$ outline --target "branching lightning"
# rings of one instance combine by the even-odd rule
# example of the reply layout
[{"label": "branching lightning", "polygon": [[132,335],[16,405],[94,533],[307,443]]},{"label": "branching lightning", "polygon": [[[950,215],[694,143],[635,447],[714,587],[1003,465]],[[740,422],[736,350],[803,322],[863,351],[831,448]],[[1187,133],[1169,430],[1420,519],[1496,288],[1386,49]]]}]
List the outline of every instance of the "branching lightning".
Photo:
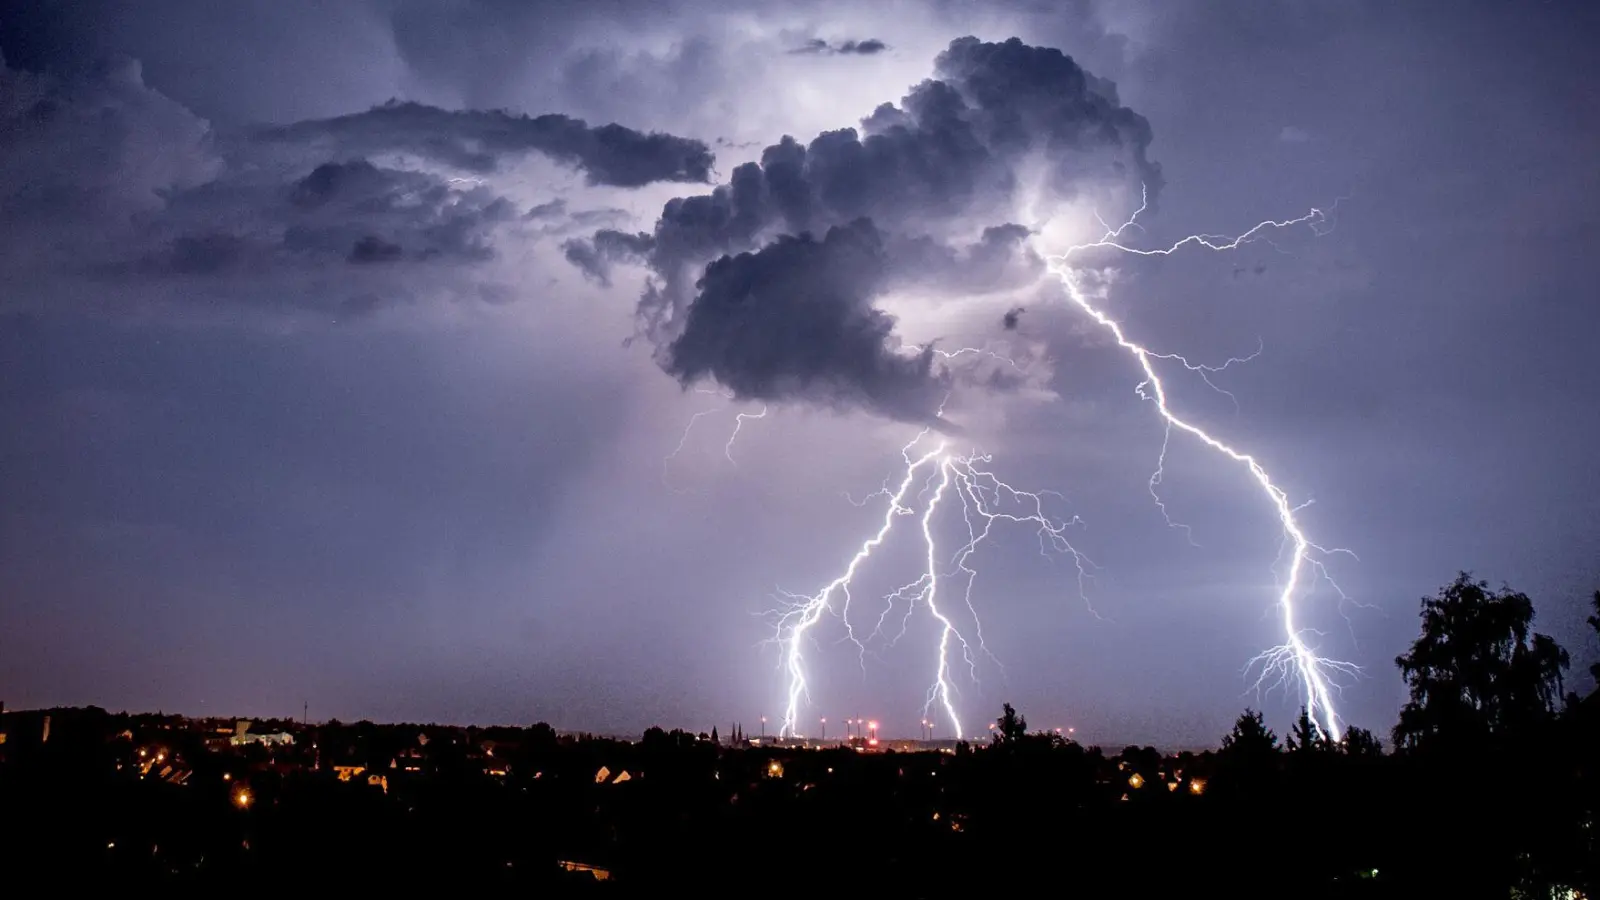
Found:
[{"label": "branching lightning", "polygon": [[[662,459],[662,480],[664,485],[673,490],[668,479],[668,466],[683,450],[697,422],[703,417],[725,410],[726,406],[704,409],[691,414],[674,449]],[[766,418],[768,407],[763,404],[759,412],[738,412],[734,418],[734,426],[724,446],[724,456],[730,463],[734,463],[733,448],[746,420]],[[704,388],[695,388],[696,393],[717,395],[730,402],[734,397],[734,393]]]},{"label": "branching lightning", "polygon": [[[978,571],[969,562],[999,521],[1034,526],[1042,555],[1069,554],[1075,563],[1081,595],[1093,563],[1067,540],[1066,530],[1080,521],[1055,519],[1045,510],[1047,492],[1028,492],[1013,487],[983,467],[991,457],[977,454],[964,456],[949,451],[947,441],[940,440],[929,450],[917,452],[931,431],[926,428],[902,449],[905,470],[896,488],[887,486],[856,504],[862,505],[880,496],[887,500],[878,530],[863,542],[840,574],[810,596],[781,591],[785,604],[776,614],[776,641],[782,649],[780,665],[788,677],[787,701],[780,734],[798,736],[800,706],[809,693],[803,655],[813,628],[829,613],[842,620],[847,639],[856,645],[864,660],[868,642],[884,636],[884,626],[895,609],[904,604],[900,634],[886,642],[891,645],[904,634],[907,622],[918,609],[925,609],[939,627],[934,676],[925,698],[923,717],[942,711],[957,738],[965,736],[956,705],[952,654],[958,650],[970,676],[977,680],[975,649],[988,655],[972,594]],[[923,505],[918,519],[924,562],[919,576],[886,596],[872,632],[864,639],[859,637],[851,617],[852,586],[862,567],[889,538],[900,517],[915,515],[917,503]],[[952,495],[958,499],[967,537],[952,553],[941,553],[934,526],[941,504]],[[952,582],[961,588],[961,598],[972,618],[971,640],[947,613],[941,593]],[[913,489],[919,482],[924,486],[914,498]]]},{"label": "branching lightning", "polygon": [[[877,639],[892,647],[905,634],[911,617],[922,608],[939,625],[933,677],[923,707],[924,717],[941,712],[958,739],[965,736],[957,709],[956,652],[969,677],[977,681],[977,653],[989,654],[972,596],[977,573],[971,558],[1000,522],[1032,525],[1044,556],[1071,555],[1081,597],[1095,565],[1072,545],[1065,533],[1080,520],[1053,518],[1046,510],[1045,493],[1015,489],[988,469],[989,455],[958,455],[926,428],[901,449],[904,468],[898,482],[851,503],[859,507],[881,498],[886,505],[876,530],[862,542],[837,576],[810,595],[780,591],[781,606],[772,614],[788,691],[779,735],[800,736],[802,704],[810,699],[805,652],[815,643],[817,626],[827,614],[840,619],[846,639],[857,647],[864,668],[868,645]],[[1212,380],[1214,375],[1257,358],[1265,349],[1260,340],[1254,353],[1215,364],[1194,363],[1181,354],[1155,351],[1129,338],[1126,328],[1097,305],[1096,294],[1081,281],[1083,255],[1093,251],[1140,256],[1168,256],[1188,246],[1224,252],[1302,225],[1320,237],[1332,230],[1329,215],[1316,208],[1297,218],[1263,221],[1239,235],[1191,234],[1164,248],[1142,248],[1123,241],[1125,233],[1145,230],[1138,220],[1147,207],[1145,202],[1119,227],[1105,224],[1101,238],[1046,257],[1050,272],[1060,280],[1071,303],[1098,325],[1138,364],[1143,376],[1134,391],[1154,406],[1163,423],[1163,440],[1147,487],[1168,524],[1194,539],[1190,527],[1172,519],[1159,492],[1174,431],[1190,437],[1247,472],[1278,517],[1283,539],[1279,563],[1287,553],[1288,563],[1280,578],[1275,607],[1285,633],[1285,642],[1251,659],[1245,671],[1259,670],[1254,686],[1259,693],[1297,682],[1304,690],[1306,708],[1320,731],[1338,741],[1343,727],[1333,699],[1343,678],[1361,674],[1356,664],[1320,656],[1310,642],[1318,632],[1300,625],[1300,607],[1311,580],[1320,577],[1347,601],[1326,569],[1326,558],[1348,550],[1325,548],[1309,539],[1297,516],[1307,504],[1293,505],[1260,461],[1174,411],[1157,363],[1176,364],[1237,404],[1237,398]],[[862,569],[891,537],[901,518],[916,516],[923,554],[920,574],[883,598],[873,629],[863,637],[852,614],[853,588]],[[934,524],[952,496],[958,501],[967,536],[953,552],[942,552]],[[982,355],[1017,366],[1016,361],[989,350],[968,347],[953,351],[931,350],[947,361],[966,355]],[[959,625],[952,615],[951,587],[958,587],[971,625]],[[884,626],[901,609],[899,633],[888,638]],[[745,419],[766,415],[740,413],[729,446]]]},{"label": "branching lightning", "polygon": [[[1047,258],[1052,272],[1060,279],[1071,302],[1104,329],[1139,365],[1145,378],[1135,389],[1140,397],[1153,403],[1164,423],[1165,431],[1156,469],[1150,480],[1150,488],[1165,516],[1166,509],[1156,490],[1162,477],[1169,441],[1174,428],[1195,438],[1205,446],[1246,468],[1278,516],[1291,558],[1276,600],[1286,637],[1285,643],[1260,654],[1246,667],[1261,669],[1255,687],[1269,689],[1297,679],[1303,686],[1310,715],[1325,734],[1338,741],[1342,729],[1332,696],[1338,687],[1337,676],[1360,674],[1356,664],[1320,657],[1306,641],[1310,631],[1297,625],[1296,602],[1308,568],[1337,588],[1327,573],[1323,559],[1331,553],[1350,551],[1325,549],[1308,538],[1295,515],[1305,505],[1291,506],[1287,496],[1256,458],[1239,450],[1172,411],[1165,386],[1155,368],[1155,359],[1174,361],[1199,374],[1211,385],[1208,375],[1240,360],[1231,360],[1219,367],[1196,366],[1180,355],[1156,353],[1129,338],[1122,326],[1094,304],[1071,264],[1074,256],[1096,249],[1143,256],[1166,256],[1190,244],[1215,251],[1231,250],[1276,231],[1304,225],[1320,237],[1332,229],[1326,213],[1313,207],[1305,216],[1281,221],[1267,220],[1236,236],[1190,235],[1165,248],[1143,249],[1122,244],[1122,234],[1136,223],[1148,204],[1144,203],[1118,228],[1107,227],[1104,235],[1096,241],[1067,248],[1065,252]],[[1169,524],[1188,530],[1168,518]]]}]

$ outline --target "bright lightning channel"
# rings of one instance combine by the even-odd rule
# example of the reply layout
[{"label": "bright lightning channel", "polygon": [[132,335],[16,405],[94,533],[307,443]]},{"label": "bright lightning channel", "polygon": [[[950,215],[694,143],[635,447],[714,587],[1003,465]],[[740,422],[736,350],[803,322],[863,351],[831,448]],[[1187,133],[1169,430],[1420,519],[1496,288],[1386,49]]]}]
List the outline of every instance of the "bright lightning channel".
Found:
[{"label": "bright lightning channel", "polygon": [[[1093,563],[1072,546],[1065,533],[1079,519],[1057,520],[1045,512],[1044,493],[1018,490],[983,467],[991,458],[978,454],[964,456],[948,451],[948,441],[938,440],[931,450],[916,452],[931,430],[926,428],[902,449],[905,471],[896,489],[885,487],[856,505],[863,505],[875,497],[886,497],[885,511],[877,531],[863,542],[841,573],[812,595],[781,592],[787,604],[777,614],[775,641],[781,646],[781,666],[788,678],[787,700],[780,735],[799,737],[800,707],[808,697],[804,650],[813,628],[830,612],[841,619],[848,639],[857,646],[865,663],[866,642],[882,635],[886,618],[902,602],[906,604],[901,631],[915,610],[923,607],[939,626],[935,672],[922,709],[925,718],[936,709],[943,713],[958,740],[965,736],[957,709],[951,653],[958,649],[970,676],[976,681],[974,646],[988,655],[971,593],[978,573],[968,562],[998,522],[1027,523],[1037,530],[1041,554],[1064,553],[1074,558],[1081,595]],[[889,538],[899,518],[916,514],[913,505],[926,497],[918,523],[925,556],[919,577],[883,598],[885,605],[872,634],[861,640],[851,619],[852,585],[861,568]],[[959,501],[967,539],[948,558],[941,554],[933,526],[942,502],[952,493]],[[962,588],[962,599],[973,619],[973,637],[970,641],[940,603],[940,591],[951,578]],[[916,500],[909,499],[919,479],[924,486]]]},{"label": "bright lightning channel", "polygon": [[760,419],[765,418],[768,412],[768,407],[764,404],[758,413],[749,413],[741,412],[736,415],[735,425],[724,447],[724,455],[730,463],[734,463],[732,450],[735,443],[746,419]]},{"label": "bright lightning channel", "polygon": [[[1286,492],[1277,486],[1259,461],[1171,411],[1164,383],[1155,369],[1154,359],[1175,361],[1209,381],[1208,375],[1242,359],[1214,367],[1195,365],[1180,355],[1157,353],[1130,339],[1122,326],[1094,304],[1070,263],[1075,255],[1096,249],[1142,256],[1167,256],[1190,244],[1215,251],[1233,250],[1268,233],[1304,225],[1320,237],[1331,229],[1326,213],[1313,207],[1306,215],[1284,221],[1267,220],[1234,237],[1192,234],[1165,248],[1143,249],[1122,244],[1122,234],[1131,227],[1140,228],[1136,220],[1147,208],[1147,200],[1118,228],[1109,227],[1099,240],[1070,247],[1059,255],[1046,257],[1050,268],[1064,286],[1070,301],[1109,333],[1138,362],[1145,379],[1135,389],[1140,397],[1153,402],[1166,427],[1157,467],[1149,482],[1152,496],[1161,480],[1168,444],[1173,428],[1192,436],[1206,446],[1247,469],[1278,516],[1291,556],[1277,599],[1287,640],[1251,660],[1246,669],[1261,667],[1256,684],[1257,691],[1298,680],[1304,688],[1309,715],[1326,736],[1339,741],[1342,728],[1332,695],[1338,686],[1337,675],[1358,676],[1361,670],[1353,663],[1320,657],[1307,642],[1308,630],[1297,625],[1295,604],[1306,569],[1314,569],[1342,595],[1326,570],[1323,560],[1329,554],[1348,550],[1328,550],[1310,541],[1295,515],[1303,505],[1291,507]],[[1168,518],[1169,524],[1188,530]],[[1156,497],[1165,516],[1165,505]]]}]

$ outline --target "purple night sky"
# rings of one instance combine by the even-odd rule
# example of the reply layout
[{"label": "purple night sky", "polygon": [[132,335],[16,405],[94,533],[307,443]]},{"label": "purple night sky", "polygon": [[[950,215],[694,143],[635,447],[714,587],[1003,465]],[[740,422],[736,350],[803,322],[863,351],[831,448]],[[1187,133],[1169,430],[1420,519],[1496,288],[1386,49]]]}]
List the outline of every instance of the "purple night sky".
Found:
[{"label": "purple night sky", "polygon": [[[783,591],[810,593],[833,579],[883,518],[883,507],[851,505],[901,474],[900,450],[943,404],[954,444],[1045,499],[1096,568],[1081,597],[1070,557],[1043,558],[1030,527],[999,528],[975,556],[973,599],[989,650],[954,698],[971,732],[1009,700],[1037,726],[1071,725],[1086,742],[1212,745],[1246,704],[1282,731],[1301,694],[1254,691],[1244,664],[1284,638],[1273,605],[1280,529],[1248,475],[1174,434],[1159,490],[1177,530],[1150,495],[1163,432],[1133,361],[1069,303],[1040,257],[1095,238],[1138,207],[1142,183],[1156,202],[1123,239],[1147,248],[1325,209],[1330,227],[1286,229],[1231,253],[1093,257],[1097,295],[1137,341],[1208,364],[1262,352],[1206,382],[1177,366],[1164,370],[1175,408],[1264,462],[1316,540],[1355,552],[1328,564],[1348,600],[1321,585],[1302,600],[1308,641],[1365,669],[1339,700],[1347,722],[1386,732],[1405,695],[1392,661],[1416,634],[1418,600],[1465,570],[1532,595],[1538,624],[1572,651],[1576,683],[1596,651],[1582,607],[1600,581],[1600,418],[1591,341],[1600,333],[1598,8],[1575,0],[1543,2],[788,2],[727,0],[7,2],[0,10],[0,696],[11,707],[93,704],[123,709],[324,718],[530,724],[607,732],[778,720],[786,692],[768,616]],[[902,639],[859,656],[834,617],[817,625],[805,721],[874,715],[890,734],[916,734],[938,633],[915,615]],[[923,552],[908,521],[864,569],[853,595],[868,626]],[[974,346],[1015,361],[918,354]],[[957,518],[940,520],[941,542],[966,533]]]}]

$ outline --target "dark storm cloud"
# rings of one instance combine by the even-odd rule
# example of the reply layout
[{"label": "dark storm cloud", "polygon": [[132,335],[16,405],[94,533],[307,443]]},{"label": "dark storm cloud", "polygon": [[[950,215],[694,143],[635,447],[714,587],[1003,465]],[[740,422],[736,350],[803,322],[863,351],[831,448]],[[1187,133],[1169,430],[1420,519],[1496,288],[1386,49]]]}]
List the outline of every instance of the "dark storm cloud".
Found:
[{"label": "dark storm cloud", "polygon": [[584,275],[605,286],[609,286],[611,269],[614,263],[641,259],[653,248],[654,240],[651,235],[644,233],[630,234],[610,229],[605,229],[595,233],[591,239],[573,239],[563,243],[563,251],[566,259],[581,270]]},{"label": "dark storm cloud", "polygon": [[[836,321],[800,328],[801,317],[866,309],[889,286],[914,287],[927,294],[979,293],[1016,288],[1039,276],[1043,265],[1026,247],[1027,228],[1004,221],[1015,213],[1025,174],[1042,175],[1038,189],[1059,200],[1101,181],[1147,185],[1153,199],[1161,187],[1160,169],[1146,157],[1152,132],[1142,116],[1118,104],[1115,85],[1090,75],[1058,50],[1027,46],[1017,39],[994,45],[969,37],[953,41],[936,59],[936,77],[913,87],[898,106],[885,102],[857,128],[825,132],[805,146],[787,135],[709,194],[673,199],[663,209],[647,259],[654,276],[638,306],[642,331],[657,345],[659,364],[685,384],[710,376],[749,399],[822,399],[835,406],[857,402],[889,417],[925,421],[941,388],[920,355],[907,357],[904,366],[886,366],[884,352],[896,353],[898,342],[860,340],[806,357],[780,351],[767,358],[759,340],[769,333],[751,324],[769,313],[811,339],[853,332]],[[727,298],[711,295],[713,266],[733,266],[740,274],[771,269],[768,277],[800,277],[805,267],[790,264],[795,258],[828,259],[835,244],[788,243],[770,265],[758,253],[735,265],[728,256],[757,250],[777,236],[815,234],[860,219],[876,237],[875,266],[854,266],[815,282],[737,294],[755,308],[742,314],[743,329],[724,329]],[[579,249],[575,262],[612,261],[597,246]],[[980,231],[980,240],[966,248],[949,246],[954,235]],[[842,292],[840,301],[824,304],[814,298],[826,289]],[[891,372],[895,388],[888,391],[869,379]],[[700,304],[717,304],[720,312],[696,316]],[[794,371],[778,374],[769,367],[793,363]],[[892,321],[871,319],[872,328],[892,328]],[[923,378],[922,389],[910,389],[905,381]],[[831,375],[816,367],[836,365]]]},{"label": "dark storm cloud", "polygon": [[532,117],[500,111],[450,111],[418,103],[393,101],[364,112],[261,130],[257,136],[265,142],[306,144],[326,150],[328,155],[371,156],[384,153],[407,153],[470,172],[485,174],[495,172],[504,162],[535,152],[582,169],[590,183],[633,188],[660,181],[709,182],[713,156],[704,142],[660,133],[644,133],[616,124],[592,126],[582,120],[554,113]]},{"label": "dark storm cloud", "polygon": [[[324,164],[288,184],[222,179],[172,197],[160,216],[147,224],[159,245],[129,262],[112,262],[103,267],[107,274],[130,272],[147,276],[252,274],[259,275],[340,264],[411,263],[479,263],[495,257],[492,238],[496,228],[517,218],[512,202],[483,187],[458,185],[432,174],[383,168],[364,160]],[[241,286],[225,283],[214,285],[220,295],[233,295]]]},{"label": "dark storm cloud", "polygon": [[[949,388],[952,371],[933,372],[933,347],[908,352],[894,333],[895,319],[872,306],[873,299],[891,290],[917,290],[947,294],[976,293],[1020,287],[1035,282],[1045,265],[1025,242],[1029,230],[1012,224],[987,228],[977,242],[956,248],[923,236],[908,238],[883,234],[870,219],[861,218],[845,225],[830,227],[820,242],[809,233],[781,237],[757,251],[722,257],[708,265],[680,335],[665,349],[663,368],[686,385],[708,377],[746,398],[795,399],[836,408],[862,408],[891,418],[950,427],[935,415]],[[1016,389],[1023,379],[999,376],[981,382],[994,389]],[[639,253],[645,242],[637,239],[628,249]]]},{"label": "dark storm cloud", "polygon": [[42,256],[73,259],[94,248],[109,234],[123,232],[132,216],[159,210],[171,193],[197,187],[218,176],[223,166],[213,151],[210,125],[144,83],[139,63],[118,57],[81,76],[66,80],[0,67],[0,236],[0,260],[34,262]]},{"label": "dark storm cloud", "polygon": [[821,38],[813,38],[801,46],[790,51],[794,54],[827,55],[873,55],[887,50],[888,46],[884,41],[872,38],[861,40],[846,40],[835,44]]},{"label": "dark storm cloud", "polygon": [[538,204],[530,208],[525,214],[524,218],[531,220],[549,219],[561,216],[567,211],[567,200],[560,198]]},{"label": "dark storm cloud", "polygon": [[899,275],[897,285],[915,286],[934,293],[947,294],[977,294],[1018,289],[1035,283],[1046,270],[1045,262],[1026,241],[1032,232],[1024,226],[1008,223],[985,228],[977,241],[964,246],[953,246],[926,236],[899,239],[891,245],[894,266]]},{"label": "dark storm cloud", "polygon": [[831,227],[821,241],[807,235],[782,237],[758,251],[722,257],[707,267],[682,335],[671,344],[665,363],[666,371],[687,384],[709,377],[746,397],[802,399],[823,405],[874,410],[893,416],[932,420],[946,386],[932,371],[932,348],[910,356],[901,352],[892,317],[874,308],[871,301],[894,271],[880,234],[870,221],[863,219],[847,225]]},{"label": "dark storm cloud", "polygon": [[0,275],[37,286],[57,278],[131,279],[123,286],[161,294],[161,278],[190,278],[179,295],[208,300],[242,300],[280,307],[345,309],[431,293],[474,297],[503,296],[505,287],[479,283],[461,267],[492,260],[501,234],[521,221],[548,220],[532,237],[615,222],[618,210],[594,209],[567,214],[564,201],[534,209],[527,218],[484,180],[393,166],[407,156],[484,174],[531,152],[579,166],[593,183],[630,187],[661,179],[704,180],[712,155],[700,142],[555,116],[531,118],[492,112],[451,113],[415,104],[393,104],[349,116],[244,132],[223,132],[145,83],[139,62],[114,58],[67,77],[0,69]]},{"label": "dark storm cloud", "polygon": [[1009,310],[1002,316],[1002,324],[1005,330],[1016,330],[1020,323],[1020,319],[1025,310],[1024,308],[1019,306]]}]

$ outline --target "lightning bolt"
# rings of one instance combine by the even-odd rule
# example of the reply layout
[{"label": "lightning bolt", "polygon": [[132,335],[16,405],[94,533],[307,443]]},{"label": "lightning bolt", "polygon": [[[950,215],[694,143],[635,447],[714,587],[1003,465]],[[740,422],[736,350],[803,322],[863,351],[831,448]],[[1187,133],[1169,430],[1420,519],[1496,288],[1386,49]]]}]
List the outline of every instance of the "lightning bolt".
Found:
[{"label": "lightning bolt", "polygon": [[[725,410],[726,406],[710,408],[693,413],[688,419],[676,445],[662,460],[662,481],[665,486],[677,493],[683,493],[678,489],[672,487],[668,478],[668,470],[670,462],[681,454],[697,422],[705,416]],[[758,413],[739,412],[735,416],[734,426],[724,446],[724,456],[731,463],[735,462],[732,453],[734,445],[747,419],[761,419],[767,417],[768,407],[764,404]],[[721,391],[702,387],[694,389],[696,393],[716,395],[730,401],[734,399],[734,393],[730,391]]]},{"label": "lightning bolt", "polygon": [[1150,482],[1152,496],[1161,479],[1169,440],[1174,429],[1192,437],[1210,449],[1246,469],[1278,517],[1291,558],[1276,600],[1286,638],[1284,643],[1261,654],[1248,663],[1245,671],[1260,666],[1257,691],[1298,680],[1304,688],[1308,712],[1324,734],[1338,741],[1342,729],[1333,698],[1338,675],[1355,676],[1361,672],[1354,663],[1319,657],[1306,640],[1311,631],[1297,626],[1296,603],[1306,570],[1312,570],[1338,589],[1325,568],[1324,559],[1331,554],[1349,550],[1328,550],[1309,540],[1295,514],[1305,505],[1291,506],[1287,496],[1257,459],[1174,413],[1154,360],[1174,360],[1207,379],[1213,368],[1192,364],[1180,355],[1156,353],[1128,337],[1122,325],[1096,306],[1071,265],[1074,257],[1090,250],[1100,249],[1141,256],[1167,256],[1189,245],[1217,251],[1231,250],[1276,231],[1303,225],[1320,237],[1332,229],[1327,215],[1315,207],[1301,217],[1284,220],[1267,220],[1234,237],[1201,234],[1189,235],[1164,248],[1142,249],[1121,243],[1124,231],[1137,226],[1137,217],[1147,209],[1147,193],[1141,205],[1120,227],[1110,228],[1096,241],[1069,247],[1062,254],[1046,257],[1051,272],[1061,281],[1071,302],[1106,331],[1138,364],[1145,378],[1135,389],[1141,398],[1153,403],[1164,424],[1165,432],[1157,468]]},{"label": "lightning bolt", "polygon": [[736,415],[735,425],[724,447],[725,456],[730,463],[734,463],[732,449],[746,419],[762,419],[767,415],[768,409],[764,404],[759,413],[749,413],[741,412]]},{"label": "lightning bolt", "polygon": [[[958,651],[972,680],[978,679],[974,646],[994,660],[983,640],[981,622],[971,596],[978,571],[970,565],[971,558],[1000,522],[1034,525],[1043,555],[1068,554],[1076,564],[1080,596],[1094,564],[1067,539],[1066,530],[1079,519],[1058,520],[1046,513],[1044,497],[1054,492],[1027,492],[1012,486],[984,467],[990,456],[950,453],[947,441],[938,441],[932,449],[918,454],[915,449],[930,435],[925,428],[900,451],[905,467],[897,488],[885,487],[854,505],[864,505],[877,497],[886,497],[885,512],[876,532],[864,540],[841,573],[812,595],[779,592],[784,604],[777,613],[775,640],[781,648],[780,668],[788,674],[787,703],[779,734],[797,737],[801,703],[809,696],[804,651],[812,630],[830,612],[842,620],[846,638],[860,650],[864,667],[867,642],[883,635],[885,620],[902,601],[906,604],[900,634],[887,642],[891,647],[902,635],[916,610],[924,608],[939,627],[934,676],[922,707],[925,719],[938,706],[958,739],[965,735],[955,703],[958,693],[953,676],[953,654]],[[916,515],[915,504],[923,504],[918,526],[923,548],[923,567],[918,577],[887,595],[873,632],[863,641],[851,620],[852,586],[860,570],[888,539],[901,517]],[[948,556],[941,554],[934,526],[942,504],[951,496],[957,497],[966,529],[966,540]],[[951,578],[962,587],[962,599],[975,629],[971,641],[941,603],[940,591]],[[924,486],[913,501],[912,492],[919,481]]]}]

